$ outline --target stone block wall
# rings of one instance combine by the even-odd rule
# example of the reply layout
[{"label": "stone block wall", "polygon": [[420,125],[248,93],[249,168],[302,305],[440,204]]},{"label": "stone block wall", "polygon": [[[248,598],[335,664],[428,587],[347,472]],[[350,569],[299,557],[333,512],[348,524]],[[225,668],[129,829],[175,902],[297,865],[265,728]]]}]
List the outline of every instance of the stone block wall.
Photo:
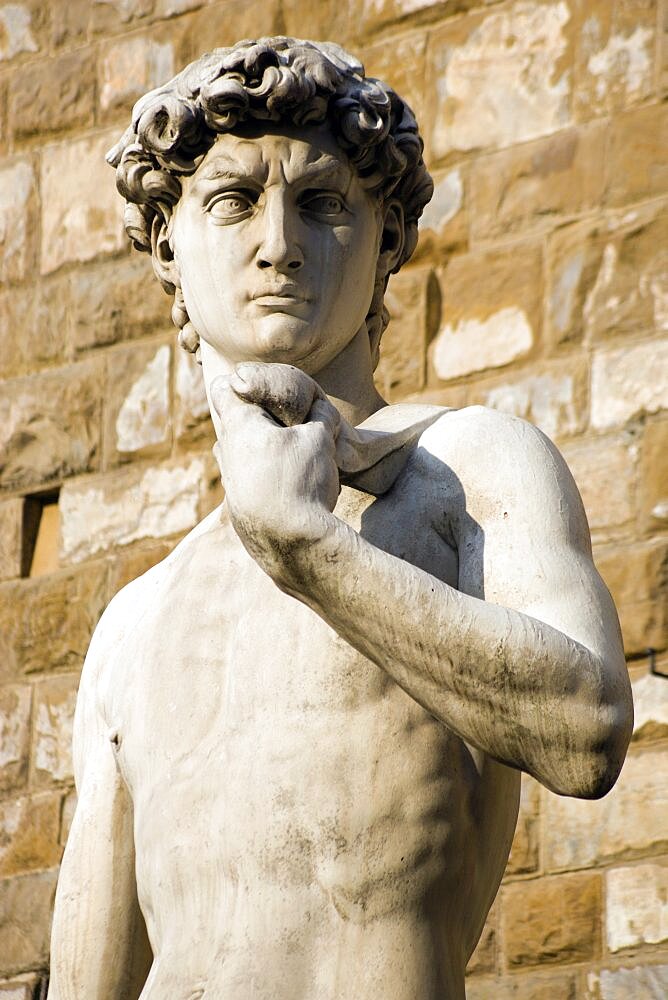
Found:
[{"label": "stone block wall", "polygon": [[[457,406],[480,402],[528,418],[558,441],[578,481],[591,523],[597,564],[618,604],[636,699],[637,722],[630,754],[617,788],[602,802],[567,801],[525,781],[517,834],[504,883],[470,967],[469,1000],[658,1000],[668,995],[668,680],[650,674],[668,666],[668,0],[153,0],[0,0],[0,807],[0,999],[33,1000],[44,993],[52,899],[58,866],[74,803],[69,745],[77,680],[92,629],[113,592],[157,561],[221,498],[198,366],[176,348],[168,304],[145,257],[130,252],[121,225],[121,202],[103,155],[125,124],[133,101],[202,51],[243,38],[276,32],[338,40],[362,56],[370,73],[386,78],[409,98],[421,122],[436,188],[414,260],[391,283],[388,300],[392,316],[377,381],[390,400],[419,399]],[[29,510],[58,494],[60,549],[56,567],[28,577]]]}]

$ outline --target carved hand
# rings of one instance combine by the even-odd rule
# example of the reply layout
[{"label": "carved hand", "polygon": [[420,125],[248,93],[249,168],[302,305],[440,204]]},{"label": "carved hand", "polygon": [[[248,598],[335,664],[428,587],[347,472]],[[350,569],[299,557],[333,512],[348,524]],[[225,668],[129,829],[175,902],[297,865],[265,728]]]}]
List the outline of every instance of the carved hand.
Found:
[{"label": "carved hand", "polygon": [[221,430],[216,451],[231,519],[239,537],[250,554],[279,585],[289,586],[290,553],[294,547],[323,536],[340,491],[336,454],[337,439],[342,423],[340,414],[312,379],[291,365],[247,363],[238,366],[233,374],[217,378],[211,385],[212,402],[220,418]]}]

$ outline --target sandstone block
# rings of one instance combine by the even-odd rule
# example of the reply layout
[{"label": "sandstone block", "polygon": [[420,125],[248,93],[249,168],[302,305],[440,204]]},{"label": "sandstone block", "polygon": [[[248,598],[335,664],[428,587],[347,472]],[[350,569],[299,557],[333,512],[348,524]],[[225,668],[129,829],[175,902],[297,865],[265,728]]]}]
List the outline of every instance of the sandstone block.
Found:
[{"label": "sandstone block", "polygon": [[438,295],[438,286],[432,272],[427,269],[412,269],[391,277],[385,300],[391,319],[381,343],[380,361],[375,374],[376,383],[382,395],[391,401],[421,389],[425,379],[426,353],[429,328],[434,322],[431,307]]},{"label": "sandstone block", "polygon": [[[360,33],[358,29],[358,22],[360,15],[359,7],[355,10],[347,3],[343,3],[338,0],[320,0],[316,3],[305,4],[302,0],[283,0],[282,4],[285,34],[295,37],[322,39],[335,39],[341,46],[359,50]],[[360,55],[359,51],[354,54]]]},{"label": "sandstone block", "polygon": [[418,223],[419,239],[415,255],[416,260],[430,254],[442,259],[448,251],[467,249],[469,236],[468,179],[465,167],[458,166],[450,170],[433,172],[434,193]]},{"label": "sandstone block", "polygon": [[171,440],[170,395],[170,374],[171,348],[164,344],[135,346],[113,353],[108,359],[108,383],[105,418],[106,424],[105,438],[106,450],[105,462],[106,466],[136,457],[160,454],[168,450]]},{"label": "sandstone block", "polygon": [[597,351],[593,354],[591,392],[591,422],[593,427],[600,430],[622,425],[628,421],[643,414],[652,414],[668,407],[668,337],[657,340],[630,345],[615,349]]},{"label": "sandstone block", "polygon": [[[39,682],[35,688],[34,725],[32,753],[32,765],[35,786],[42,787],[63,782],[73,782],[72,747],[73,720],[79,681],[79,674],[67,674],[52,677]],[[56,843],[58,839],[58,825],[55,836]]]},{"label": "sandstone block", "polygon": [[86,479],[64,486],[60,494],[62,554],[64,560],[77,562],[116,545],[126,545],[140,539],[165,537],[190,530],[197,521],[200,492],[204,485],[204,463],[201,457],[192,457],[187,461],[154,467],[131,468],[90,480]]},{"label": "sandstone block", "polygon": [[487,369],[502,367],[530,352],[540,332],[541,320],[542,257],[540,247],[522,244],[515,247],[512,252],[504,251],[474,252],[452,258],[445,270],[442,282],[441,327],[430,353],[434,371],[438,379],[445,381]]},{"label": "sandstone block", "polygon": [[0,169],[0,283],[20,281],[32,274],[35,268],[37,208],[37,198],[34,172],[31,164],[26,161],[19,161]]},{"label": "sandstone block", "polygon": [[59,864],[62,852],[58,840],[60,822],[61,798],[59,794],[48,793],[13,799],[0,800],[0,877],[10,876],[53,867]]},{"label": "sandstone block", "polygon": [[101,376],[100,367],[91,361],[67,368],[5,382],[0,400],[0,487],[16,489],[43,483],[51,479],[94,468],[99,461]]},{"label": "sandstone block", "polygon": [[668,686],[663,678],[648,674],[633,681],[634,721],[633,742],[643,742],[668,737]]},{"label": "sandstone block", "polygon": [[42,155],[41,184],[42,212],[42,236],[41,269],[43,275],[54,271],[64,263],[90,260],[98,256],[118,251],[127,245],[123,224],[123,203],[116,190],[114,172],[103,159],[105,154],[117,137],[114,131],[80,139],[45,148]]},{"label": "sandstone block", "polygon": [[668,965],[646,965],[629,968],[621,968],[588,972],[584,1000],[629,1000],[633,998],[640,1000],[663,1000],[668,994]]},{"label": "sandstone block", "polygon": [[8,974],[45,965],[48,960],[51,917],[57,878],[57,869],[4,879],[0,883],[0,954],[4,973]]},{"label": "sandstone block", "polygon": [[159,40],[142,34],[113,41],[106,44],[101,55],[99,75],[100,105],[103,112],[111,112],[121,109],[130,110],[135,102],[144,94],[169,80],[175,73],[173,45],[169,39]]},{"label": "sandstone block", "polygon": [[536,781],[523,773],[522,779],[520,805],[517,826],[505,874],[507,876],[531,873],[538,870],[540,862],[540,787]]},{"label": "sandstone block", "polygon": [[607,162],[607,201],[614,206],[626,205],[630,202],[666,194],[668,190],[668,162],[665,156],[665,150],[668,144],[668,105],[653,105],[619,115],[612,120]]},{"label": "sandstone block", "polygon": [[570,363],[562,365],[555,365],[528,376],[511,379],[475,382],[470,395],[470,403],[479,403],[530,421],[537,426],[553,440],[579,433],[585,428],[587,409],[588,383],[588,372],[584,366]]},{"label": "sandstone block", "polygon": [[584,801],[547,795],[545,803],[545,863],[548,870],[583,867],[620,858],[632,857],[663,851],[668,843],[668,781],[662,752],[649,749],[641,753],[632,753],[628,756],[617,785],[605,798],[599,801]]},{"label": "sandstone block", "polygon": [[35,3],[2,3],[0,7],[0,62],[10,60],[19,55],[37,53],[41,48],[39,25],[43,20]]},{"label": "sandstone block", "polygon": [[0,678],[11,680],[21,675],[52,670],[80,670],[94,628],[106,604],[107,598],[107,578],[106,567],[100,563],[74,570],[65,570],[45,576],[0,586]]},{"label": "sandstone block", "polygon": [[23,501],[20,497],[0,502],[0,580],[16,578],[21,575]]},{"label": "sandstone block", "polygon": [[656,202],[604,220],[577,224],[559,231],[550,240],[548,250],[548,327],[551,341],[556,345],[579,340],[584,333],[591,341],[624,334],[644,333],[668,330],[668,280],[666,276],[665,243],[668,236],[668,215],[666,202]]},{"label": "sandstone block", "polygon": [[654,531],[666,526],[668,519],[668,464],[665,459],[668,454],[668,420],[650,422],[646,425],[642,439],[640,468],[638,480],[639,484],[639,500],[640,510],[648,530]]},{"label": "sandstone block", "polygon": [[15,978],[13,976],[11,982],[7,980],[0,982],[0,1000],[35,1000],[35,997],[39,997],[39,990],[44,978],[38,975],[29,974]]},{"label": "sandstone block", "polygon": [[599,122],[586,129],[569,128],[547,138],[482,157],[475,161],[471,176],[472,238],[477,241],[504,237],[534,228],[541,229],[596,206],[602,195],[604,184],[605,126]]},{"label": "sandstone block", "polygon": [[62,807],[59,840],[61,847],[65,847],[72,823],[77,803],[77,795],[75,789],[71,789],[65,796]]},{"label": "sandstone block", "polygon": [[77,270],[71,275],[72,285],[71,291],[74,316],[70,344],[76,354],[92,347],[105,346],[121,340],[135,339],[146,334],[173,329],[170,318],[171,300],[164,292],[154,276],[149,256],[134,253],[131,258],[120,260],[116,259]]},{"label": "sandstone block", "polygon": [[466,979],[466,1000],[520,1000],[578,1000],[576,975],[572,972],[548,972],[537,974],[520,974],[491,979],[487,977]]},{"label": "sandstone block", "polygon": [[211,434],[209,412],[201,366],[197,363],[193,355],[177,348],[175,360],[175,409],[176,435],[179,440],[195,441]]},{"label": "sandstone block", "polygon": [[613,597],[619,614],[627,656],[645,654],[648,648],[663,650],[668,644],[668,550],[663,542],[653,545],[637,545],[599,552],[596,558],[597,566]]},{"label": "sandstone block", "polygon": [[46,365],[64,361],[66,339],[70,323],[69,294],[68,282],[59,275],[52,278],[18,288],[12,288],[0,293],[0,328],[6,332],[3,342],[3,355],[0,359],[0,377],[8,377],[33,372]]},{"label": "sandstone block", "polygon": [[68,0],[68,3],[59,5],[57,16],[51,19],[51,43],[54,50],[69,46],[81,45],[87,40],[91,14],[91,0]]},{"label": "sandstone block", "polygon": [[642,864],[636,866],[609,870],[606,874],[606,937],[608,949],[613,953],[627,948],[650,944],[658,944],[668,940],[668,867],[655,864]]},{"label": "sandstone block", "polygon": [[580,875],[538,879],[509,884],[502,891],[502,931],[505,943],[505,959],[509,967],[544,965],[559,962],[591,960],[600,950],[601,879],[598,874],[589,873]]},{"label": "sandstone block", "polygon": [[431,82],[431,102],[428,145],[431,158],[440,159],[453,153],[507,146],[553,133],[570,124],[570,76],[563,66],[570,52],[568,25],[571,13],[567,2],[535,2],[523,1],[449,22],[432,34],[427,77]]},{"label": "sandstone block", "polygon": [[[406,100],[416,116],[419,124],[423,123],[425,106],[422,74],[415,74],[415,66],[424,64],[427,41],[427,35],[423,33],[414,33],[393,40],[390,46],[385,41],[366,48],[362,55],[366,73],[390,84],[401,97]],[[362,11],[367,7],[363,4]]]},{"label": "sandstone block", "polygon": [[[187,23],[179,43],[175,62],[180,65],[197,58],[214,47],[229,46],[244,38],[255,38],[279,34],[285,31],[277,0],[230,0],[230,2],[203,8],[187,16]],[[323,38],[328,36],[309,34],[306,29],[309,23],[309,12],[302,10],[302,29],[297,31],[296,36],[304,38],[317,37]]]},{"label": "sandstone block", "polygon": [[563,445],[563,454],[577,484],[584,504],[591,530],[603,530],[624,525],[635,516],[635,472],[638,449],[624,441],[610,440],[606,438],[596,438],[592,440],[583,440]]},{"label": "sandstone block", "polygon": [[467,966],[467,976],[493,972],[497,964],[498,940],[499,903],[495,900],[489,913],[480,938]]},{"label": "sandstone block", "polygon": [[647,99],[654,90],[656,3],[638,5],[600,0],[589,0],[578,25],[576,46],[574,104],[577,117],[584,119],[597,115],[607,114]]},{"label": "sandstone block", "polygon": [[17,142],[36,137],[41,137],[78,126],[88,126],[93,125],[95,85],[95,55],[91,50],[83,49],[52,59],[32,64],[29,70],[15,75],[11,80],[9,92],[9,115],[12,132]]},{"label": "sandstone block", "polygon": [[31,699],[31,688],[27,685],[2,685],[0,689],[0,791],[5,792],[23,785],[27,776],[30,733]]},{"label": "sandstone block", "polygon": [[134,21],[142,19],[152,14],[155,6],[155,0],[93,0],[91,15],[91,30],[96,33],[110,33],[118,31],[122,26]]}]

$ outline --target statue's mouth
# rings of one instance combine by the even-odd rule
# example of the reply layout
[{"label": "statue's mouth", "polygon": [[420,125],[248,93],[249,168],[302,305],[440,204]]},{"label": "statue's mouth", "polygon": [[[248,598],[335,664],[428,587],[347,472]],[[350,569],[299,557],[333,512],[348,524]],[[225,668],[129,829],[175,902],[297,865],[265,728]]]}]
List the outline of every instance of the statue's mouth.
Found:
[{"label": "statue's mouth", "polygon": [[310,301],[310,297],[300,290],[293,284],[266,286],[256,292],[252,295],[252,301],[261,306],[278,306],[288,304],[293,305],[305,303]]}]

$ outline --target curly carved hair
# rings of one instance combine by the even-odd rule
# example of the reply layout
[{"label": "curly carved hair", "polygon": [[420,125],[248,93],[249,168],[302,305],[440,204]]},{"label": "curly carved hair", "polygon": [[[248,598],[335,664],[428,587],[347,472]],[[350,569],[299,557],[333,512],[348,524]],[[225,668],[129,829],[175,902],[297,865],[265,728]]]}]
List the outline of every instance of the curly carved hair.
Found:
[{"label": "curly carved hair", "polygon": [[[106,157],[116,171],[117,188],[126,200],[125,228],[136,249],[151,252],[152,226],[167,221],[181,194],[180,176],[192,174],[217,137],[245,122],[289,123],[301,127],[327,122],[338,144],[347,155],[364,187],[380,201],[395,197],[403,207],[405,229],[403,250],[395,271],[409,259],[417,244],[417,222],[434,189],[422,158],[423,145],[412,110],[392,89],[374,78],[365,78],[363,65],[337,45],[280,37],[241,41],[230,48],[220,48],[197,59],[165,85],[148,93],[134,105],[132,124]],[[388,276],[378,276],[366,322],[376,363],[380,338],[389,318],[382,303]],[[163,280],[166,291],[176,295],[172,316],[180,330],[179,343],[189,351],[197,353],[198,337],[188,318],[181,291]]]}]

